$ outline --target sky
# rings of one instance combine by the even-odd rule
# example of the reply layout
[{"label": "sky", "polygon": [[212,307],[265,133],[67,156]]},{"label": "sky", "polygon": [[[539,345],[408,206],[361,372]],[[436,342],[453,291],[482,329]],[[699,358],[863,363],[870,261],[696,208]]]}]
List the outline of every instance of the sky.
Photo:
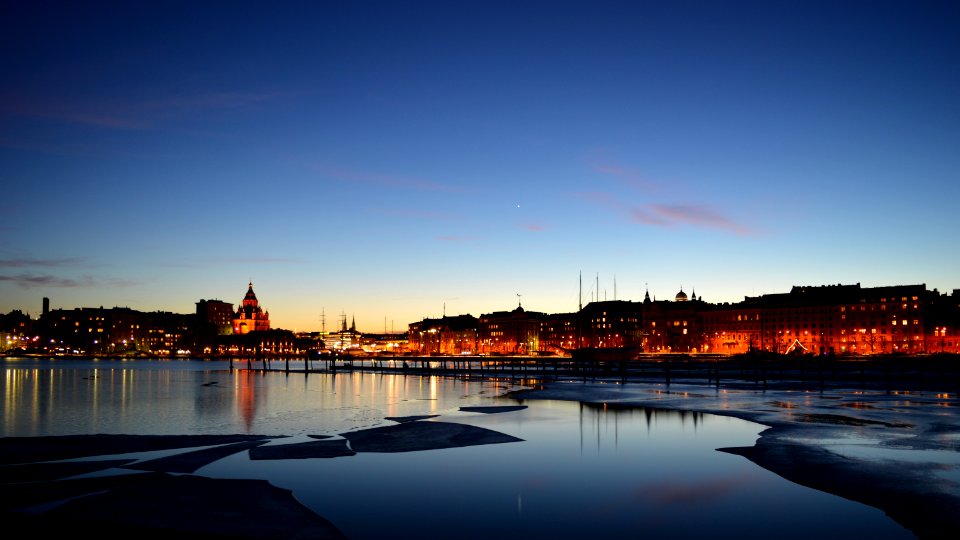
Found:
[{"label": "sky", "polygon": [[789,290],[793,285],[860,284],[865,287],[920,283],[944,293],[960,287],[960,4],[950,1],[468,1],[123,1],[45,2],[6,0],[0,7],[0,313],[18,309],[37,317],[46,296],[54,309],[105,306],[191,314],[200,299],[218,299],[239,305],[250,281],[275,327],[299,331],[336,330],[345,317],[364,332],[402,331],[421,318],[515,309],[566,314],[593,300],[672,299],[679,289],[715,304]]}]

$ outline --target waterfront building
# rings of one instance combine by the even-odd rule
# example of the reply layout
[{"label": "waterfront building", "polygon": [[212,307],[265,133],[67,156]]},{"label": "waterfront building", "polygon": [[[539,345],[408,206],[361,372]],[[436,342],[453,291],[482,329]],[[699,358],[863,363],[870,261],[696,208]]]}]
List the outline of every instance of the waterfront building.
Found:
[{"label": "waterfront building", "polygon": [[196,303],[196,315],[198,319],[198,323],[203,326],[209,326],[210,331],[216,335],[226,335],[232,333],[233,329],[233,325],[234,311],[231,303],[213,299],[209,300],[202,299]]},{"label": "waterfront building", "polygon": [[955,290],[952,296],[927,290],[925,284],[888,286],[865,288],[858,283],[853,285],[794,286],[789,293],[768,294],[758,297],[747,297],[739,304],[705,305],[701,315],[703,322],[705,351],[732,353],[760,350],[784,354],[795,353],[829,354],[834,353],[863,355],[891,353],[960,352],[960,342],[957,337],[960,294]]},{"label": "waterfront building", "polygon": [[24,350],[35,347],[39,338],[36,333],[34,321],[28,315],[19,310],[14,310],[7,314],[0,314],[0,351],[19,350]]},{"label": "waterfront building", "polygon": [[361,337],[361,348],[365,353],[391,356],[401,354],[407,350],[408,340],[408,335],[403,333],[365,334]]},{"label": "waterfront building", "polygon": [[233,326],[234,311],[233,304],[219,300],[208,300],[202,299],[196,303],[196,315],[194,339],[194,351],[200,354],[210,354],[216,351],[218,347],[218,337],[233,334]]},{"label": "waterfront building", "polygon": [[703,353],[738,354],[761,348],[762,322],[761,315],[762,311],[756,299],[748,299],[743,302],[735,304],[706,305],[700,315],[702,320],[703,334]]},{"label": "waterfront building", "polygon": [[478,332],[479,322],[477,318],[468,314],[453,316],[444,316],[438,319],[425,319],[408,325],[407,345],[408,350],[414,354],[421,355],[439,354],[444,355],[470,355],[478,353]]},{"label": "waterfront building", "polygon": [[144,314],[141,319],[143,330],[140,345],[142,350],[161,355],[181,355],[191,353],[193,348],[192,335],[195,320],[192,315],[158,311]]},{"label": "waterfront building", "polygon": [[547,314],[541,319],[539,333],[539,351],[543,353],[565,355],[571,350],[584,347],[588,341],[582,328],[580,315],[577,311],[571,313]]},{"label": "waterfront building", "polygon": [[581,329],[581,335],[583,339],[583,346],[594,348],[640,348],[642,344],[641,336],[642,304],[637,302],[620,300],[591,302],[580,311]]},{"label": "waterfront building", "polygon": [[40,318],[41,333],[43,337],[40,347],[46,352],[53,354],[119,354],[143,350],[144,329],[142,323],[143,314],[131,309],[118,307],[107,309],[101,307],[95,308],[53,309]]},{"label": "waterfront building", "polygon": [[703,352],[704,332],[702,314],[708,306],[694,294],[691,299],[681,288],[672,301],[650,299],[649,292],[645,294],[642,310],[642,319],[643,329],[641,341],[643,352],[660,353],[692,353]]},{"label": "waterfront building", "polygon": [[259,302],[254,292],[251,280],[248,286],[248,290],[236,312],[232,321],[234,334],[245,334],[255,331],[265,331],[270,329],[269,312],[264,310],[259,304]]},{"label": "waterfront building", "polygon": [[482,354],[517,354],[522,355],[533,354],[541,350],[539,342],[540,334],[540,321],[547,317],[545,313],[525,311],[519,303],[517,308],[509,312],[504,311],[481,315],[478,321],[478,352]]},{"label": "waterfront building", "polygon": [[260,307],[251,283],[240,307],[234,312],[231,304],[217,300],[197,301],[196,314],[184,315],[166,312],[143,313],[126,307],[49,309],[48,302],[37,322],[18,310],[0,319],[0,349],[58,355],[231,354],[295,354],[317,347],[316,339],[324,340],[326,349],[394,353],[403,348],[414,354],[466,355],[471,354],[566,354],[578,349],[641,347],[644,353],[707,353],[734,354],[757,350],[783,354],[883,354],[960,353],[960,288],[947,293],[927,289],[925,284],[866,287],[851,285],[794,286],[789,292],[746,297],[741,302],[712,304],[681,290],[670,300],[651,299],[648,290],[642,303],[622,300],[596,301],[573,313],[549,314],[525,311],[519,303],[516,309],[480,315],[479,319],[467,314],[412,322],[406,335],[362,336],[344,315],[339,332],[319,333],[312,339],[299,339],[286,331],[270,333],[269,314]]}]

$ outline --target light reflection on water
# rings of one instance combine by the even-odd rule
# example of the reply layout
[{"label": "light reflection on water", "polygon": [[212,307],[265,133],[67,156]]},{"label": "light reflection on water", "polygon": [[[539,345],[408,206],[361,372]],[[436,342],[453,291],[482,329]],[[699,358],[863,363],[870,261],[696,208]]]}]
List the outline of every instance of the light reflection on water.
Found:
[{"label": "light reflection on water", "polygon": [[790,483],[738,456],[717,452],[716,448],[752,445],[764,426],[732,418],[697,413],[584,405],[560,401],[527,401],[525,410],[494,414],[460,412],[461,405],[516,404],[515,400],[490,400],[505,389],[505,384],[424,377],[345,373],[334,376],[230,371],[222,362],[27,361],[3,361],[3,436],[26,436],[94,433],[160,434],[241,433],[294,436],[288,441],[298,442],[310,434],[336,434],[389,423],[384,417],[439,414],[437,421],[466,423],[519,437],[521,442],[403,453],[366,453],[330,459],[252,461],[242,452],[202,468],[197,474],[221,478],[261,478],[292,491],[301,502],[328,519],[354,540],[393,537],[617,538],[656,535],[685,538],[715,535],[748,538],[870,537],[903,538],[914,537],[876,509]]},{"label": "light reflection on water", "polygon": [[529,401],[527,410],[489,415],[454,412],[435,420],[467,423],[520,437],[524,442],[407,453],[362,453],[348,457],[299,461],[251,461],[239,455],[204,468],[201,473],[218,477],[240,477],[251,474],[293,491],[299,500],[334,522],[351,539],[445,535],[452,531],[457,538],[619,538],[655,535],[680,539],[713,535],[742,538],[868,538],[910,538],[914,537],[877,510],[788,482],[740,457],[715,451],[719,447],[750,445],[764,427],[728,417],[647,409],[607,409],[557,401]]},{"label": "light reflection on water", "polygon": [[4,404],[1,436],[37,436],[99,433],[126,434],[234,434],[287,435],[332,433],[389,423],[383,417],[438,413],[464,405],[473,405],[501,391],[495,383],[406,376],[392,376],[346,373],[336,375],[267,373],[230,370],[228,362],[138,360],[135,364],[129,361],[35,360],[7,360],[2,361],[4,371],[0,386]]}]

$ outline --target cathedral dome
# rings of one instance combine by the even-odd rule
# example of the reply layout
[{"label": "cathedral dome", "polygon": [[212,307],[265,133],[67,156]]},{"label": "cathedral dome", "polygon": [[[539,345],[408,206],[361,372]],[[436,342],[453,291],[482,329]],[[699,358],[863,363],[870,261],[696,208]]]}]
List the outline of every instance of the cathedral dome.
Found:
[{"label": "cathedral dome", "polygon": [[686,293],[683,292],[682,287],[681,289],[677,294],[675,298],[676,301],[679,302],[684,301],[688,301],[688,297]]}]

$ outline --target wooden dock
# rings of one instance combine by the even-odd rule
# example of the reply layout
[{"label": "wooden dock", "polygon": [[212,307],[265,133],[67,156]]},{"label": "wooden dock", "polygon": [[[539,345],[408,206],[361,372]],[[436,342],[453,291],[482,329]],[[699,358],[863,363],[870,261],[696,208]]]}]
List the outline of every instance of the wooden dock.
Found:
[{"label": "wooden dock", "polygon": [[593,381],[675,383],[721,384],[818,387],[823,385],[887,389],[953,391],[960,389],[960,355],[943,354],[923,355],[880,355],[842,358],[822,356],[675,354],[642,354],[635,358],[616,360],[584,360],[555,356],[380,356],[313,359],[295,358],[234,359],[230,367],[237,369],[305,374],[365,372],[450,377],[511,379],[530,384],[551,381]]}]

